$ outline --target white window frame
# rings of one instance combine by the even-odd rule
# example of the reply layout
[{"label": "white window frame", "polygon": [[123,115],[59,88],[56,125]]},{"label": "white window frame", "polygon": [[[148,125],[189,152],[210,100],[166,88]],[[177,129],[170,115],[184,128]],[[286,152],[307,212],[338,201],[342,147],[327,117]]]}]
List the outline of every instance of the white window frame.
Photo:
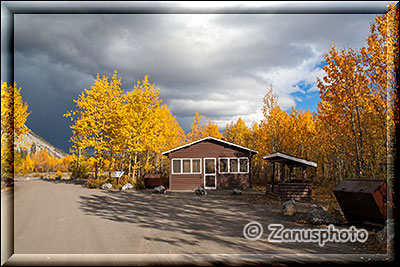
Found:
[{"label": "white window frame", "polygon": [[[200,158],[173,158],[171,161],[171,173],[174,175],[178,175],[197,174],[201,174],[202,172],[202,159]],[[183,172],[183,160],[190,160],[190,172]],[[193,172],[193,160],[200,160],[200,172]],[[174,172],[173,165],[173,161],[180,161],[180,166],[181,172],[177,173]]]},{"label": "white window frame", "polygon": [[[182,164],[182,160],[177,158],[175,158],[171,160],[171,173],[174,174],[183,174]],[[174,167],[173,162],[175,161],[180,161],[180,171],[179,173],[175,173],[174,171]]]},{"label": "white window frame", "polygon": [[[184,174],[191,174],[192,172],[192,160],[189,158],[183,158],[185,159],[181,159],[182,171],[181,173]],[[183,161],[189,161],[189,172],[184,172],[184,166]]]},{"label": "white window frame", "polygon": [[[239,162],[238,169],[239,173],[249,173],[249,162],[250,162],[249,158],[245,157],[240,157],[238,162]],[[240,169],[240,159],[247,159],[247,171],[245,172],[241,172]]]},{"label": "white window frame", "polygon": [[[249,162],[250,162],[248,157],[238,157],[240,158],[234,157],[220,157],[218,160],[219,165],[218,172],[220,174],[232,174],[245,173],[249,173]],[[223,159],[227,159],[228,161],[228,172],[221,172],[220,167],[220,160]],[[241,172],[240,169],[240,159],[247,159],[247,171],[245,172]],[[232,160],[236,160],[238,163],[238,171],[236,172],[231,172],[230,167],[230,161]]]},{"label": "white window frame", "polygon": [[[202,162],[201,158],[191,158],[191,166],[190,164],[191,168],[191,174],[201,174],[202,172]],[[198,160],[200,161],[199,165],[200,171],[198,172],[193,172],[193,160]]]},{"label": "white window frame", "polygon": [[[216,189],[217,187],[217,162],[216,158],[204,158],[203,164],[204,164],[203,184],[205,189]],[[206,173],[206,160],[214,160],[214,164],[215,168],[214,169],[214,173]],[[213,187],[207,187],[206,184],[206,176],[214,176],[215,184],[215,186]]]},{"label": "white window frame", "polygon": [[[240,169],[239,166],[240,168],[239,163],[239,158],[235,157],[231,157],[233,158],[229,158],[229,173],[236,174],[238,174]],[[230,161],[233,159],[237,161],[237,164],[238,168],[237,172],[232,172],[230,169]]]}]

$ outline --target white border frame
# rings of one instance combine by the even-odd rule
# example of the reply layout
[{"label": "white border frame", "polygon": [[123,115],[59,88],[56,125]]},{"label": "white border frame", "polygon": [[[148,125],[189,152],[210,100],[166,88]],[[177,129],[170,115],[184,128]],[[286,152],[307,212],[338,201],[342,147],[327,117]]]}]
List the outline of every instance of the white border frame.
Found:
[{"label": "white border frame", "polygon": [[[217,187],[217,163],[216,158],[204,158],[203,161],[204,166],[203,183],[205,189],[216,189]],[[206,173],[206,168],[205,163],[206,165],[206,160],[214,160],[214,167],[215,165],[214,173]],[[214,175],[215,181],[215,186],[213,187],[206,187],[206,175],[210,176]]]},{"label": "white border frame", "polygon": [[[171,174],[176,175],[180,175],[197,174],[202,174],[202,165],[201,163],[202,159],[200,158],[172,158],[171,161]],[[183,160],[190,160],[190,172],[186,173],[183,172]],[[173,161],[175,160],[179,160],[180,162],[180,166],[181,172],[179,173],[175,173],[173,167]],[[200,172],[193,172],[193,160],[200,160]]]}]

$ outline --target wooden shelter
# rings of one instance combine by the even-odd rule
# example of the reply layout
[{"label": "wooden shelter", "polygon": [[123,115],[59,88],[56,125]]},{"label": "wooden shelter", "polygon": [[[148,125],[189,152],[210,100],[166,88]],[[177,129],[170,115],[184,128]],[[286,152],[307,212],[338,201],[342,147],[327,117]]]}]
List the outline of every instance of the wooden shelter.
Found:
[{"label": "wooden shelter", "polygon": [[168,156],[171,164],[169,176],[169,189],[194,189],[201,186],[207,189],[232,189],[237,188],[246,189],[251,188],[251,159],[253,155],[258,153],[257,151],[219,139],[211,137],[207,137],[162,153],[162,155]]},{"label": "wooden shelter", "polygon": [[[317,163],[285,154],[280,152],[278,152],[264,156],[263,159],[272,163],[272,173],[270,181],[266,183],[266,193],[277,194],[280,199],[311,199],[311,182],[307,181],[307,167],[317,167]],[[301,168],[301,180],[296,179],[294,168]]]}]

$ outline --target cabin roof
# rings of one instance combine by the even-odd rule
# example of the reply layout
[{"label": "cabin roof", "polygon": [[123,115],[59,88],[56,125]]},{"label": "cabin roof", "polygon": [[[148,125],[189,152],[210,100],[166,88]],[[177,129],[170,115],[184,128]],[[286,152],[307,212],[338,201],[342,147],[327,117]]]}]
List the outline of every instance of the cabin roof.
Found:
[{"label": "cabin roof", "polygon": [[201,142],[209,140],[213,140],[222,143],[245,150],[249,151],[256,154],[259,153],[256,151],[230,142],[209,136],[196,141],[190,143],[173,149],[163,152],[162,155],[167,155],[172,152],[188,147]]},{"label": "cabin roof", "polygon": [[275,161],[284,161],[295,164],[300,165],[306,166],[317,167],[317,163],[303,159],[291,156],[280,152],[275,152],[277,153],[270,154],[263,157],[264,160]]}]

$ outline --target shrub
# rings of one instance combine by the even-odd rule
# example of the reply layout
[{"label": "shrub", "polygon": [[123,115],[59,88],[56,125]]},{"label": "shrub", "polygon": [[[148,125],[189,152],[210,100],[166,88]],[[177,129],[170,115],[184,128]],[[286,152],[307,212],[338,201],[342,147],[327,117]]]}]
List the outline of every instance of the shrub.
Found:
[{"label": "shrub", "polygon": [[56,177],[61,178],[62,178],[62,172],[59,170],[57,170]]},{"label": "shrub", "polygon": [[72,160],[68,168],[68,171],[71,172],[71,178],[79,178],[84,179],[88,177],[88,167],[82,162],[77,161],[79,160]]},{"label": "shrub", "polygon": [[113,186],[113,188],[119,189],[124,185],[127,183],[132,183],[131,178],[127,175],[126,174],[118,178],[112,177],[108,179],[109,181]]},{"label": "shrub", "polygon": [[135,189],[141,190],[146,188],[145,186],[144,179],[140,179],[139,177],[134,181],[133,180],[132,184]]},{"label": "shrub", "polygon": [[100,179],[88,179],[88,180],[85,184],[86,187],[89,188],[99,188],[104,184],[108,182],[107,180],[103,178],[98,178]]}]

